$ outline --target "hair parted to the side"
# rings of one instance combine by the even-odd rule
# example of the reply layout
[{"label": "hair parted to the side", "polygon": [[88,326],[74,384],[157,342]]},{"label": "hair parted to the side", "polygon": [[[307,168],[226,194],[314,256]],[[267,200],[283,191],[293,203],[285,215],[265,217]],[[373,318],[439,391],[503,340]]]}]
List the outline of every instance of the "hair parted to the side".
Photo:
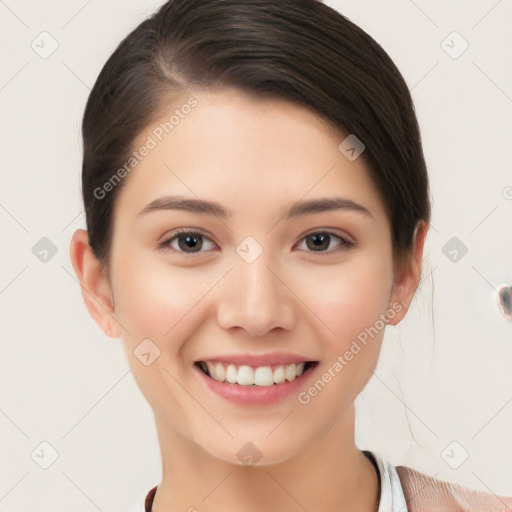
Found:
[{"label": "hair parted to the side", "polygon": [[131,155],[135,138],[152,122],[162,115],[162,108],[194,91],[234,88],[254,96],[283,98],[309,108],[327,121],[341,134],[354,134],[365,144],[364,159],[371,177],[383,200],[390,220],[395,266],[409,256],[415,227],[420,219],[430,222],[429,184],[418,125],[410,92],[395,64],[376,41],[340,13],[316,0],[169,0],[131,32],[119,45],[104,65],[88,98],[82,124],[83,146],[82,189],[90,247],[103,265],[108,267],[113,225],[113,206],[129,175],[100,199],[93,192],[108,181]]}]

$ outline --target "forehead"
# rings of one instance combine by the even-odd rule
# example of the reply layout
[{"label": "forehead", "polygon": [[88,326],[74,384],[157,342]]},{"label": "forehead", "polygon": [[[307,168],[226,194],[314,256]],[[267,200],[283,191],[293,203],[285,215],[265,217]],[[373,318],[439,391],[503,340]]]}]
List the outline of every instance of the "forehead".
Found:
[{"label": "forehead", "polygon": [[376,215],[384,215],[384,208],[378,193],[367,171],[363,157],[350,162],[338,148],[346,136],[309,109],[289,101],[275,98],[256,98],[234,90],[216,92],[203,92],[183,97],[162,109],[154,122],[141,132],[134,142],[134,150],[148,148],[130,173],[118,201],[117,210],[139,210],[156,197],[166,194],[177,194],[214,200],[225,204],[234,212],[256,213],[258,207],[278,208],[282,204],[302,198],[337,194],[370,205]]}]

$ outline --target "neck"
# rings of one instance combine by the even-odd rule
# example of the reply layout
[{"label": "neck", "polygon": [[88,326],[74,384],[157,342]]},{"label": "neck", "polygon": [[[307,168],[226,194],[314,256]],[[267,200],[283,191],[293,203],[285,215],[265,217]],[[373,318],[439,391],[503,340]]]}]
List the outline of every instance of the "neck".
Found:
[{"label": "neck", "polygon": [[378,512],[380,491],[377,474],[371,462],[356,446],[354,440],[354,406],[317,442],[293,458],[277,464],[262,466],[246,466],[233,464],[217,459],[172,429],[165,422],[155,419],[162,457],[162,480],[157,489],[153,503],[153,512],[195,511],[206,512],[218,511],[233,512],[243,510],[247,512],[275,512],[285,510],[335,510],[341,512]]}]

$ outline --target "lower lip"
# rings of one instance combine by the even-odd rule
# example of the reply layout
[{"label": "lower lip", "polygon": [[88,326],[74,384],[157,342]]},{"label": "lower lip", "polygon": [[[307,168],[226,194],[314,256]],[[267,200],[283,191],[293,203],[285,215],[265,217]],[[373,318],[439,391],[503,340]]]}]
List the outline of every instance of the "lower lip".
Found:
[{"label": "lower lip", "polygon": [[207,385],[209,389],[218,395],[232,402],[240,404],[246,404],[263,405],[281,401],[293,395],[297,395],[317,365],[317,364],[309,368],[300,376],[293,380],[267,387],[254,385],[248,386],[220,382],[208,376],[198,367],[194,366],[203,382]]}]

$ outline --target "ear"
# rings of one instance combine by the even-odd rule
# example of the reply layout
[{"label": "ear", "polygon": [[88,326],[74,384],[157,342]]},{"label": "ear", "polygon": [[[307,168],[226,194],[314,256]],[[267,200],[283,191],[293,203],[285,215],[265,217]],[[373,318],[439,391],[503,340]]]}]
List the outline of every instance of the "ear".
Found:
[{"label": "ear", "polygon": [[394,284],[390,300],[390,307],[394,304],[400,304],[402,308],[394,307],[397,313],[388,323],[391,325],[397,325],[405,316],[409,308],[419,283],[421,276],[421,267],[422,263],[424,246],[429,226],[424,220],[420,220],[417,224],[413,236],[413,246],[412,253],[409,259],[394,276]]},{"label": "ear", "polygon": [[100,327],[109,337],[116,338],[120,337],[121,333],[121,329],[114,315],[114,308],[112,300],[112,291],[110,281],[105,270],[101,268],[100,262],[96,257],[89,244],[89,239],[87,231],[80,229],[75,231],[70,244],[70,259],[76,275],[80,283],[84,302],[91,316]]}]

